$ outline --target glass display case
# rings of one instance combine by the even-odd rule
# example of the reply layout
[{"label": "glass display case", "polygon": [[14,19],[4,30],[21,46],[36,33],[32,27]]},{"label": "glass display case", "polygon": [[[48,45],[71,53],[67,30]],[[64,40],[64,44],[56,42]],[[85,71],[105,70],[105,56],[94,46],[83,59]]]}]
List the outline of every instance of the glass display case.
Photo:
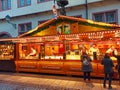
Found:
[{"label": "glass display case", "polygon": [[0,60],[13,60],[15,57],[14,53],[15,49],[15,45],[13,44],[0,44]]},{"label": "glass display case", "polygon": [[63,59],[64,48],[64,44],[60,42],[47,42],[45,43],[20,43],[19,46],[19,51],[18,49],[19,53],[19,59]]},{"label": "glass display case", "polygon": [[45,59],[63,59],[63,55],[65,48],[64,50],[64,46],[63,42],[46,42],[45,45]]},{"label": "glass display case", "polygon": [[39,59],[40,57],[40,43],[23,43],[19,44],[19,59]]},{"label": "glass display case", "polygon": [[66,60],[80,60],[80,55],[79,46],[78,48],[79,44],[78,41],[66,41]]}]

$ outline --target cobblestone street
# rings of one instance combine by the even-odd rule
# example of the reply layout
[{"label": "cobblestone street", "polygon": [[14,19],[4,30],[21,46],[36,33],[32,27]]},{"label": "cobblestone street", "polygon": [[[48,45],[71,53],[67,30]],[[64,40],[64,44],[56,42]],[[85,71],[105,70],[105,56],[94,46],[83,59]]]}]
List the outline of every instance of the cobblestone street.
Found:
[{"label": "cobblestone street", "polygon": [[[5,73],[0,73],[0,90],[108,90],[107,88],[105,89],[102,86],[102,84],[103,80],[101,79],[92,79],[92,83],[87,83],[83,82],[83,80],[81,76],[80,78],[78,77],[63,76],[53,75],[46,75],[36,74],[20,73],[9,73],[3,72]],[[120,87],[117,80],[114,80],[112,83],[113,89],[111,90],[120,90]]]}]

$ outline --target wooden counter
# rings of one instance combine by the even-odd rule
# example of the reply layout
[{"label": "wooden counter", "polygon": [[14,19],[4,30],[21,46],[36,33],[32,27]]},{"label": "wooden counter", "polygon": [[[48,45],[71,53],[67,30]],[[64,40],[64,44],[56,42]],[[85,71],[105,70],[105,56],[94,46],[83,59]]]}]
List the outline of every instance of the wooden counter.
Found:
[{"label": "wooden counter", "polygon": [[[83,71],[82,73],[81,68],[82,64],[80,60],[18,60],[16,63],[16,71],[19,72],[32,72],[43,73],[56,74],[71,75],[83,76]],[[91,74],[91,76],[96,77],[104,77],[103,74],[104,76],[103,65],[101,65],[101,61],[97,60],[96,61],[92,61],[93,71]],[[116,61],[114,61],[115,66],[116,65]]]},{"label": "wooden counter", "polygon": [[0,71],[8,71],[15,72],[16,70],[16,65],[14,60],[0,60]]},{"label": "wooden counter", "polygon": [[40,72],[41,73],[45,73],[58,74],[65,74],[64,69],[64,62],[61,60],[41,60],[43,61],[39,61],[39,64],[40,68],[39,66]]},{"label": "wooden counter", "polygon": [[39,72],[39,64],[37,60],[18,60],[20,61],[16,61],[16,71],[19,72],[21,71],[26,72]]}]

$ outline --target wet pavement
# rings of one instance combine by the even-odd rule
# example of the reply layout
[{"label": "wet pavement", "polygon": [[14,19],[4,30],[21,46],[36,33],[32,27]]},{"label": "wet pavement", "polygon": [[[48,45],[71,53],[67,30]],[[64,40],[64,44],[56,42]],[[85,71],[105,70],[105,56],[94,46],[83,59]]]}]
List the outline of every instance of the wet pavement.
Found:
[{"label": "wet pavement", "polygon": [[[92,77],[92,81],[91,83],[85,82],[84,82],[82,77],[70,76],[51,75],[43,74],[36,74],[32,73],[34,74],[28,73],[18,73],[4,72],[0,72],[0,90],[120,90],[120,86],[118,80],[113,80],[112,85],[113,88],[112,89],[108,89],[108,88],[109,87],[103,88],[103,79],[93,78]],[[108,84],[106,85],[108,86]]]}]

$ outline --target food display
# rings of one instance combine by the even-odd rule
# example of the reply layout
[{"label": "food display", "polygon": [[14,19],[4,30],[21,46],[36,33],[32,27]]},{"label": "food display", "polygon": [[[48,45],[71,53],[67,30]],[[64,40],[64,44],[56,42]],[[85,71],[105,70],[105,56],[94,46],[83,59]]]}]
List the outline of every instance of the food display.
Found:
[{"label": "food display", "polygon": [[0,44],[0,60],[13,60],[15,56],[14,53],[15,49],[14,44]]}]

